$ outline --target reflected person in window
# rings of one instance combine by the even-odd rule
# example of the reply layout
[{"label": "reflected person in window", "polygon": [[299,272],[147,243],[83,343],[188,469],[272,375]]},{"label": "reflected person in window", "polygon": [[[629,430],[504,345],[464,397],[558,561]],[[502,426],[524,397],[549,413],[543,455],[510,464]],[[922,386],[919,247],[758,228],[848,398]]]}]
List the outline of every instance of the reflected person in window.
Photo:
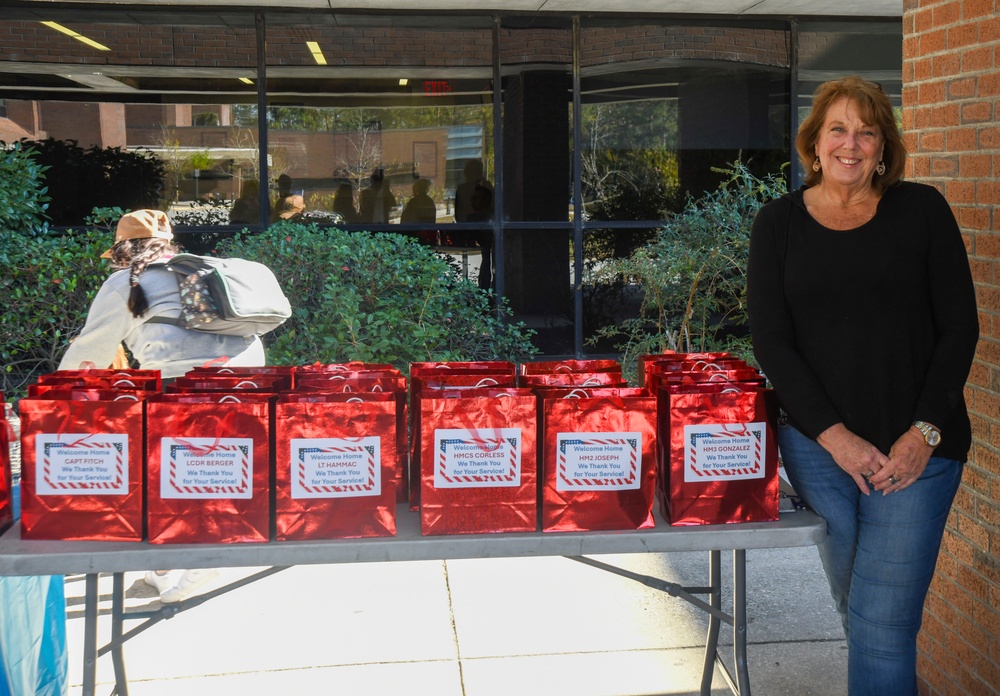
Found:
[{"label": "reflected person in window", "polygon": [[389,223],[392,208],[396,205],[396,200],[389,185],[385,180],[383,167],[379,167],[371,173],[369,186],[362,191],[360,197],[360,216],[362,222],[380,224]]},{"label": "reflected person in window", "polygon": [[271,212],[270,222],[274,223],[280,220],[297,221],[302,215],[305,209],[303,195],[292,191],[293,181],[289,175],[283,174],[277,178],[278,190],[278,197]]},{"label": "reflected person in window", "polygon": [[[479,159],[469,159],[465,164],[463,173],[464,181],[456,187],[455,200],[455,218],[457,222],[489,222],[493,216],[493,185],[485,178],[483,162]],[[492,289],[493,281],[492,259],[493,253],[493,230],[477,230],[471,234],[482,251],[482,257],[478,282],[480,288]]]}]

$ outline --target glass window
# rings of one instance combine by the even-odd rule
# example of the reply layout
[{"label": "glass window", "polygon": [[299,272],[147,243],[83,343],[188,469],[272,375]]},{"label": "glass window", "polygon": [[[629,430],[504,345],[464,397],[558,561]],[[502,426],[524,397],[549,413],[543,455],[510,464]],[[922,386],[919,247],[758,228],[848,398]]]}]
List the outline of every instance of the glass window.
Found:
[{"label": "glass window", "polygon": [[[177,227],[230,224],[230,210],[244,183],[259,175],[257,119],[247,116],[247,105],[256,101],[256,38],[252,13],[128,13],[97,11],[35,13],[15,10],[0,20],[0,31],[23,37],[17,54],[6,51],[0,57],[0,77],[6,104],[4,139],[28,138],[51,160],[46,176],[52,202],[48,212],[56,226],[79,226],[94,207],[156,207],[167,210]],[[194,240],[200,248],[213,242],[209,237]],[[249,218],[247,224],[260,224],[259,218]]]},{"label": "glass window", "polygon": [[677,22],[658,24],[622,19],[587,19],[582,22],[580,42],[581,110],[580,175],[584,209],[583,264],[579,323],[582,327],[583,351],[594,354],[616,353],[623,338],[610,338],[605,331],[635,317],[642,300],[642,289],[619,277],[609,277],[602,273],[614,260],[626,258],[653,238],[661,221],[682,207],[688,197],[716,189],[724,175],[716,170],[739,158],[761,174],[777,172],[788,158],[788,99],[789,35],[785,24],[753,22],[740,24]]},{"label": "glass window", "polygon": [[492,184],[473,201],[482,209],[469,212],[473,196],[463,185],[466,169],[479,168],[474,181],[488,181],[495,176],[493,163],[492,26],[487,19],[470,20],[319,15],[315,17],[267,15],[267,112],[270,182],[272,193],[271,219],[292,218],[372,229],[399,224],[398,230],[433,245],[473,243],[457,234],[441,232],[440,224],[492,218]]}]

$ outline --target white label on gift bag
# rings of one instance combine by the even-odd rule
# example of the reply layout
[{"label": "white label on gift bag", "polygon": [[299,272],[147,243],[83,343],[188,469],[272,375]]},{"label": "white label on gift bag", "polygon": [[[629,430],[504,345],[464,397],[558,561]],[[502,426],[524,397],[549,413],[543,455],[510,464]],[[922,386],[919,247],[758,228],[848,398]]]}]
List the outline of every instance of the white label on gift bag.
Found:
[{"label": "white label on gift bag", "polygon": [[380,437],[374,436],[359,438],[299,438],[291,440],[291,494],[293,498],[337,498],[381,495]]},{"label": "white label on gift bag", "polygon": [[761,479],[765,477],[766,437],[766,422],[740,423],[694,425],[684,426],[684,442],[685,456],[684,479],[686,483],[752,479]]},{"label": "white label on gift bag", "polygon": [[36,436],[36,495],[126,495],[128,491],[128,436],[123,434],[40,434]]},{"label": "white label on gift bag", "polygon": [[253,440],[249,438],[165,438],[161,442],[161,460],[160,493],[162,499],[251,499],[253,495],[252,477],[253,469]]},{"label": "white label on gift bag", "polygon": [[641,432],[603,433],[557,433],[557,457],[556,490],[562,491],[585,490],[627,490],[640,488],[639,472],[641,464],[642,436]]},{"label": "white label on gift bag", "polygon": [[501,428],[471,431],[466,429],[435,429],[434,488],[516,487],[520,485],[521,441],[521,428]]}]

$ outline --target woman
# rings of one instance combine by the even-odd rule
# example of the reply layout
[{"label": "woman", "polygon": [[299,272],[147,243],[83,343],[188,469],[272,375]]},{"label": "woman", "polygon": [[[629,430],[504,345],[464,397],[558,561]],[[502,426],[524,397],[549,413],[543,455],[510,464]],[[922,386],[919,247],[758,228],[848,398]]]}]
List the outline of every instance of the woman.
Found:
[{"label": "woman", "polygon": [[[184,329],[173,324],[150,322],[153,317],[176,318],[180,313],[180,295],[176,275],[161,266],[179,250],[173,245],[169,220],[163,211],[139,210],[124,215],[117,224],[115,244],[101,256],[109,259],[118,270],[103,283],[91,305],[82,333],[71,342],[58,369],[74,369],[86,364],[104,368],[111,364],[123,341],[142,368],[160,370],[164,380],[179,377],[192,368],[228,355],[228,365],[265,365],[264,348],[258,336],[244,337],[213,334]],[[219,574],[213,569],[192,569],[184,571],[149,571],[144,580],[159,591],[161,602],[172,603],[185,599]]]},{"label": "woman", "polygon": [[162,266],[178,251],[171,241],[173,237],[167,215],[158,210],[139,210],[124,215],[117,224],[115,245],[101,256],[109,259],[118,270],[103,283],[91,305],[82,332],[70,344],[59,365],[59,369],[76,369],[85,363],[104,368],[110,365],[123,341],[143,369],[160,370],[164,379],[177,378],[193,368],[227,355],[229,365],[264,365],[264,349],[259,337],[228,336],[188,330],[169,323],[149,322],[154,317],[176,318],[181,313],[180,297],[176,275]]},{"label": "woman", "polygon": [[827,521],[828,535],[819,550],[849,644],[849,692],[851,696],[916,694],[916,640],[946,521],[972,441],[963,393],[979,335],[976,300],[964,242],[947,202],[933,187],[901,181],[906,155],[890,102],[877,85],[854,76],[822,84],[814,96],[813,111],[800,128],[795,147],[807,173],[804,187],[762,207],[753,225],[748,272],[748,300],[755,355],[778,395],[788,424],[778,428],[778,443],[788,477],[800,496]]}]

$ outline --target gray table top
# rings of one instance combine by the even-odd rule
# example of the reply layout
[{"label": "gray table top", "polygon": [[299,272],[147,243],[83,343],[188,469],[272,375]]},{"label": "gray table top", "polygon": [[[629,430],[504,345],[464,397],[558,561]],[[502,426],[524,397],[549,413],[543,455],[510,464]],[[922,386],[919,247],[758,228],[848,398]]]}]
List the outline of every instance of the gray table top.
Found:
[{"label": "gray table top", "polygon": [[783,512],[779,521],[771,522],[679,527],[670,527],[657,512],[655,528],[644,530],[421,536],[419,514],[401,506],[397,509],[397,533],[395,537],[229,544],[151,544],[144,542],[22,541],[17,523],[0,537],[0,575],[78,574],[171,568],[281,566],[342,563],[534,556],[567,556],[682,551],[698,551],[809,546],[817,544],[825,535],[825,522],[811,511]]}]

